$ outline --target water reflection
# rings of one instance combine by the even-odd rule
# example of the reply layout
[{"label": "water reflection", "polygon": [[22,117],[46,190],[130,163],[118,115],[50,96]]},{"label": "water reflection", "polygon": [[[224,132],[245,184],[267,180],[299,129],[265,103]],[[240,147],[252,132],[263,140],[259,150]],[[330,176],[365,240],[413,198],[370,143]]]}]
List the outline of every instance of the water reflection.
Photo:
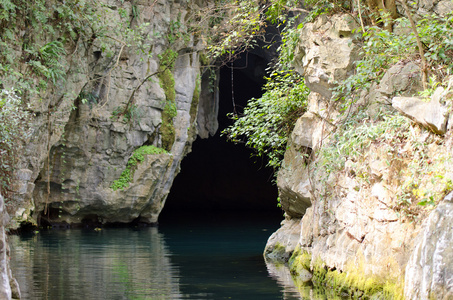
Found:
[{"label": "water reflection", "polygon": [[72,230],[64,231],[44,231],[29,237],[10,236],[10,244],[14,255],[11,262],[13,271],[19,282],[23,299],[101,299],[182,299],[179,289],[179,277],[177,268],[171,264],[168,250],[161,235],[156,228],[149,228],[141,231],[126,229],[103,230],[99,232],[93,231]]},{"label": "water reflection", "polygon": [[266,266],[270,277],[277,281],[278,285],[282,287],[283,300],[294,299],[295,295],[299,295],[299,293],[291,274],[288,266],[284,264],[278,264],[266,261]]},{"label": "water reflection", "polygon": [[103,229],[100,233],[93,230],[56,230],[44,231],[26,236],[10,236],[10,243],[13,255],[11,262],[12,268],[21,288],[23,299],[132,299],[182,299],[211,300],[226,299],[247,300],[254,299],[267,300],[283,299],[287,300],[300,299],[300,295],[294,288],[291,281],[282,280],[270,266],[266,267],[262,254],[268,235],[278,227],[278,220],[274,223],[261,217],[256,219],[246,216],[242,219],[237,217],[221,220],[217,216],[215,222],[206,222],[206,218],[195,218],[189,220],[181,218],[155,228],[132,229],[128,228]]}]

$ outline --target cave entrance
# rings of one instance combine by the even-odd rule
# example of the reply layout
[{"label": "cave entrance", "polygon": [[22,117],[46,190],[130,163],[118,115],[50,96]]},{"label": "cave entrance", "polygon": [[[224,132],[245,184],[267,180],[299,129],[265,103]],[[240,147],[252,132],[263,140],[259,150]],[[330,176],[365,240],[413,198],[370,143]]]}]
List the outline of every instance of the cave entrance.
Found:
[{"label": "cave entrance", "polygon": [[229,64],[220,69],[219,93],[219,128],[214,136],[204,139],[197,138],[192,147],[192,151],[183,159],[180,172],[175,179],[162,213],[160,220],[173,216],[177,212],[225,212],[229,211],[254,212],[258,211],[281,215],[282,211],[277,206],[277,187],[272,182],[274,178],[273,170],[265,167],[266,163],[259,158],[251,157],[253,152],[244,145],[237,145],[227,141],[225,136],[220,136],[220,132],[233,122],[226,114],[233,112],[242,113],[243,109],[250,98],[262,96],[262,87],[265,82],[263,76],[268,62],[265,58],[249,53],[244,53],[240,58],[234,61],[233,68]]}]

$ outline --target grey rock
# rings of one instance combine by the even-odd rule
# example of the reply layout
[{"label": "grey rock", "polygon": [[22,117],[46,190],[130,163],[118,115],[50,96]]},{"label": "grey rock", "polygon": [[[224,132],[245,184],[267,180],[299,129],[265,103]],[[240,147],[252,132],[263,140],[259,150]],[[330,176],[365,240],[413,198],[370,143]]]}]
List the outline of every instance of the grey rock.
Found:
[{"label": "grey rock", "polygon": [[269,237],[264,252],[264,256],[267,261],[278,262],[282,263],[287,262],[290,257],[295,249],[299,241],[300,235],[300,219],[286,219],[281,223],[281,227]]},{"label": "grey rock", "polygon": [[377,91],[387,96],[392,96],[396,95],[403,96],[411,96],[417,92],[423,90],[421,79],[421,75],[419,66],[412,62],[407,63],[400,63],[393,66],[385,73],[379,84]]},{"label": "grey rock", "polygon": [[[68,62],[65,81],[55,93],[42,101],[33,101],[32,111],[38,112],[31,127],[36,128],[31,140],[25,146],[24,155],[18,165],[17,181],[14,186],[20,207],[12,212],[13,220],[10,226],[17,227],[22,222],[35,222],[46,208],[59,212],[53,217],[44,217],[48,222],[71,224],[92,221],[103,223],[112,222],[130,222],[136,219],[150,223],[155,222],[164,204],[174,178],[179,171],[182,158],[190,151],[192,143],[196,136],[196,130],[187,130],[195,126],[196,116],[190,116],[195,85],[200,74],[199,52],[203,47],[202,43],[195,44],[192,37],[187,42],[177,41],[170,46],[179,54],[174,71],[177,116],[173,120],[175,139],[169,154],[147,155],[144,161],[136,166],[133,180],[125,190],[112,191],[111,184],[120,177],[134,151],[144,145],[162,146],[162,113],[167,99],[156,75],[144,80],[159,69],[159,57],[169,46],[166,33],[172,21],[185,16],[190,9],[186,1],[169,0],[156,3],[141,0],[135,4],[141,13],[136,22],[141,23],[150,22],[149,30],[153,52],[151,57],[132,48],[124,49],[116,67],[112,68],[115,60],[102,54],[96,55],[92,52],[100,50],[101,41],[94,39],[92,49],[88,50],[81,44]],[[204,119],[208,120],[207,131],[215,134],[216,106],[208,96],[204,104],[215,107],[205,111]],[[82,91],[98,98],[96,103],[81,103],[75,111],[72,106]],[[102,11],[109,25],[113,27],[120,23],[117,10],[106,9]],[[129,12],[133,8],[128,1],[120,4],[105,0],[104,4],[122,8]],[[49,121],[46,116],[49,105],[58,113],[52,113]],[[128,105],[131,109],[128,115],[120,111]],[[158,31],[163,34],[159,38],[153,34]],[[46,189],[50,185],[50,194]]]},{"label": "grey rock", "polygon": [[4,202],[2,195],[0,195],[0,298],[5,300],[16,299],[20,299],[20,293],[17,282],[13,276],[10,266],[9,259],[10,252],[9,245],[7,241],[7,236],[5,230],[5,225],[9,222],[9,217],[5,209]]},{"label": "grey rock", "polygon": [[453,1],[449,0],[442,0],[441,2],[440,0],[434,8],[434,12],[440,16],[441,17],[445,17],[450,13],[453,11]]},{"label": "grey rock", "polygon": [[309,112],[299,118],[296,122],[295,128],[291,135],[291,142],[300,148],[304,147],[313,148],[314,143],[314,139],[313,137],[318,121],[317,117],[313,113]]},{"label": "grey rock", "polygon": [[217,88],[220,77],[219,71],[217,71],[214,83],[210,76],[209,72],[205,72],[202,77],[201,86],[201,91],[199,99],[197,121],[197,125],[198,135],[203,139],[207,138],[214,135],[217,131],[219,125],[217,120],[219,109],[219,89]]}]

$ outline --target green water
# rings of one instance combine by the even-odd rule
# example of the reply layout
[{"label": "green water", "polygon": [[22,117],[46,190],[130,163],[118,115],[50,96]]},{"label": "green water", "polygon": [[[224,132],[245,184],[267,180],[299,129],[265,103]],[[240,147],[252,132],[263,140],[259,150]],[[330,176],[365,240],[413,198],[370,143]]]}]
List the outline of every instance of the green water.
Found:
[{"label": "green water", "polygon": [[34,234],[10,236],[10,243],[13,255],[11,261],[13,272],[20,285],[23,299],[201,299],[301,299],[289,280],[283,280],[273,266],[266,266],[262,254],[267,238],[279,227],[279,219],[266,215],[214,215],[208,214],[199,216],[179,215],[162,221],[158,227],[136,228],[105,228],[100,231],[90,229],[48,230]]}]

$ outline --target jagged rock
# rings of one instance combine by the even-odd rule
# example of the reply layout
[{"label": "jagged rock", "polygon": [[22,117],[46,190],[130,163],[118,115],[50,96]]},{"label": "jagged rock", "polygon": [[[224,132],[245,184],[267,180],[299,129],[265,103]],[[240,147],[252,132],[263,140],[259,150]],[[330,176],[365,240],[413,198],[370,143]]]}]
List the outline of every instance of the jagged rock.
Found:
[{"label": "jagged rock", "polygon": [[295,128],[291,134],[291,142],[300,148],[304,147],[313,148],[313,138],[314,130],[316,129],[318,121],[317,117],[313,113],[309,112],[299,118],[296,122]]},{"label": "jagged rock", "polygon": [[322,122],[322,115],[325,115],[324,105],[320,103],[316,93],[311,93],[309,97],[311,99],[310,110],[299,118],[291,135],[288,147],[280,170],[277,179],[277,185],[279,189],[280,202],[282,207],[289,216],[297,218],[301,218],[304,214],[306,209],[311,206],[312,193],[308,170],[306,165],[310,158],[312,151],[316,151],[321,141],[326,130],[330,130],[331,125]]},{"label": "jagged rock", "polygon": [[277,183],[279,190],[279,196],[281,205],[283,209],[290,217],[301,218],[304,214],[306,209],[311,206],[311,197],[310,184],[307,170],[304,166],[305,162],[305,158],[301,152],[291,147],[291,150],[288,150],[285,155],[285,159],[283,165],[278,174]]},{"label": "jagged rock", "polygon": [[394,97],[392,100],[392,106],[403,114],[437,134],[445,134],[446,130],[447,121],[448,119],[445,108],[442,106],[437,98],[433,97],[430,102],[423,102],[420,98],[414,97]]},{"label": "jagged rock", "polygon": [[406,299],[453,299],[453,229],[452,225],[453,219],[453,193],[450,193],[444,200],[430,215],[425,224],[409,262],[406,268],[405,285],[405,293]]},{"label": "jagged rock", "polygon": [[217,132],[219,124],[217,119],[219,110],[219,88],[213,88],[213,86],[217,86],[220,79],[219,70],[216,74],[216,78],[213,83],[213,81],[209,72],[206,72],[202,77],[201,88],[201,92],[199,100],[199,108],[197,118],[197,127],[199,136],[204,139],[214,135]]},{"label": "jagged rock", "polygon": [[[308,160],[304,156],[303,150],[311,148],[314,152],[322,150],[319,145],[330,143],[331,134],[341,116],[329,104],[331,94],[328,90],[335,86],[335,80],[344,80],[352,73],[354,60],[358,59],[352,36],[347,34],[340,38],[334,20],[343,20],[339,16],[329,19],[325,17],[312,24],[306,24],[302,31],[300,45],[296,56],[299,61],[297,71],[304,72],[310,92],[308,112],[298,120],[293,132],[277,179],[282,207],[289,218],[299,219],[301,228],[299,244],[301,251],[309,253],[314,261],[319,260],[328,268],[344,271],[353,270],[367,277],[372,275],[397,283],[403,280],[404,272],[412,247],[412,238],[416,235],[418,226],[405,222],[394,208],[394,192],[395,176],[388,171],[388,153],[376,144],[371,144],[361,158],[346,157],[344,169],[324,170],[321,166],[329,164],[336,157],[323,158],[321,154],[310,156]],[[379,85],[375,84],[372,90],[372,103],[384,102],[385,98],[397,93],[411,93],[419,89],[419,68],[414,64],[401,64],[389,71]],[[272,244],[277,244],[279,236],[275,235]],[[338,47],[329,44],[331,40],[339,43]],[[360,178],[366,178],[370,184],[364,184]],[[342,39],[349,40],[349,45],[342,44]],[[329,47],[331,52],[324,51],[323,47]],[[361,99],[361,105],[366,106],[367,102]],[[354,145],[340,145],[346,147],[354,147]],[[357,25],[351,24],[349,29]],[[407,78],[414,78],[413,82]]]},{"label": "jagged rock", "polygon": [[[442,18],[447,16],[453,9],[453,5],[452,1],[448,0],[422,0],[415,2],[409,3],[410,6],[416,10],[416,15],[412,16],[417,20],[430,15],[435,14]],[[406,13],[404,10],[403,6],[397,3],[397,7],[398,11],[401,15],[405,15]]]},{"label": "jagged rock", "polygon": [[347,15],[337,15],[333,16],[321,16],[313,23],[304,24],[300,36],[300,42],[295,53],[295,67],[297,71],[305,76],[305,83],[310,90],[318,93],[326,98],[330,98],[332,93],[331,90],[337,83],[345,79],[352,74],[354,67],[353,63],[358,57],[358,48],[353,42],[355,37],[352,31],[359,26],[352,17]]},{"label": "jagged rock", "polygon": [[400,96],[412,96],[417,92],[423,90],[423,87],[421,81],[421,75],[419,66],[412,62],[407,63],[399,63],[393,66],[388,70],[386,72],[380,82],[377,91],[387,96],[399,95]]},{"label": "jagged rock", "polygon": [[264,257],[271,261],[284,262],[288,261],[289,258],[295,249],[299,241],[300,237],[300,219],[286,219],[281,223],[281,227],[269,237],[264,252]]}]

